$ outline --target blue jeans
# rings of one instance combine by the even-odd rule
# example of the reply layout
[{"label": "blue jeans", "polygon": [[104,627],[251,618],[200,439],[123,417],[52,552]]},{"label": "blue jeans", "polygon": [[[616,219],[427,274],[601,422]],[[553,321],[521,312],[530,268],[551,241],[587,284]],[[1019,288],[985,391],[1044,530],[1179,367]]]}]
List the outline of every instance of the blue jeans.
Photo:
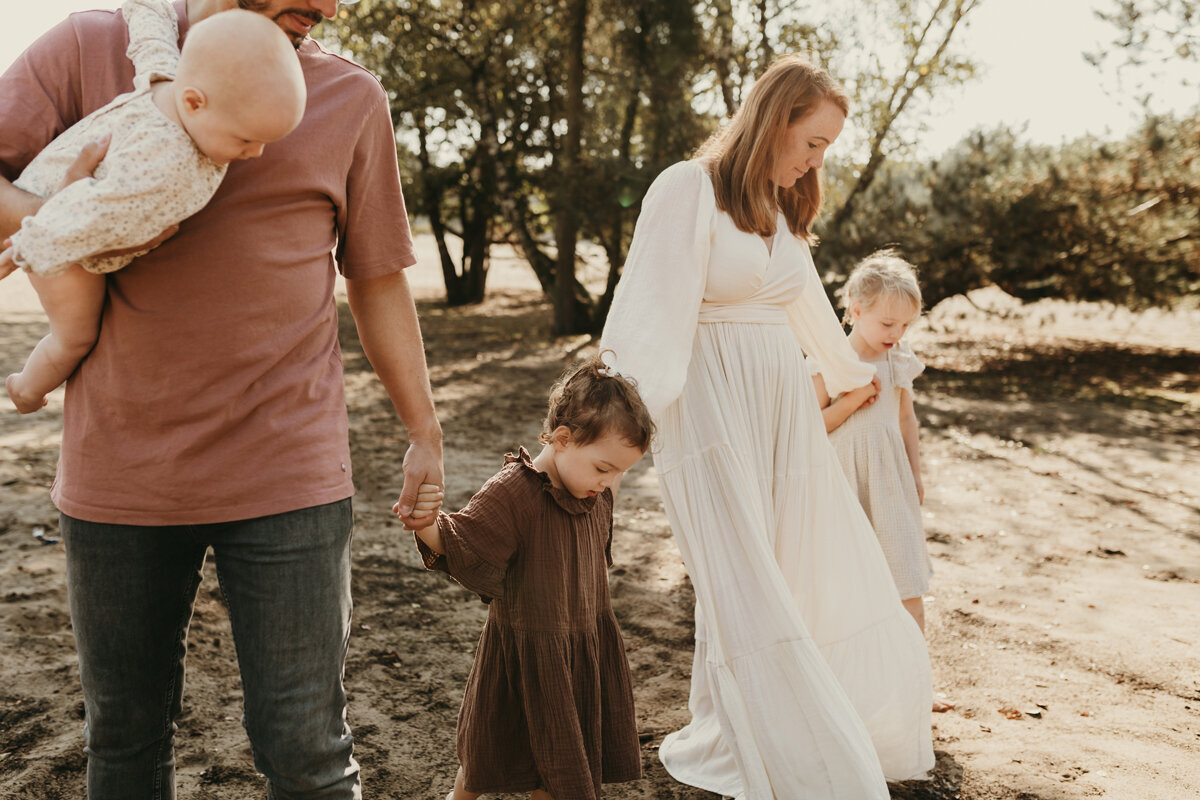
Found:
[{"label": "blue jeans", "polygon": [[229,612],[243,685],[245,726],[258,770],[266,776],[268,797],[284,800],[344,800],[361,798],[358,764],[354,761],[342,678],[351,621],[350,571],[351,505],[348,500],[263,518],[198,526],[148,527],[92,523],[61,515],[61,529],[66,549],[68,592],[84,694],[88,795],[90,800],[172,800],[175,796],[173,738],[181,706],[187,633],[207,548],[213,547],[219,580]]}]

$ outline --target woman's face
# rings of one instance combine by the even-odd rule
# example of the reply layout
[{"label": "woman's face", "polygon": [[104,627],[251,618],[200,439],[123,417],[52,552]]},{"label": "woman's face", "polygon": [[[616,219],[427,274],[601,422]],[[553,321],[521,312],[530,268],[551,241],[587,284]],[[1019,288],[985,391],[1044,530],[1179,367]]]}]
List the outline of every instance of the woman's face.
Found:
[{"label": "woman's face", "polygon": [[826,149],[833,143],[841,132],[845,122],[845,115],[837,105],[828,100],[823,100],[807,115],[790,124],[785,135],[784,144],[776,163],[774,173],[774,184],[781,188],[791,187],[811,169],[821,167]]}]

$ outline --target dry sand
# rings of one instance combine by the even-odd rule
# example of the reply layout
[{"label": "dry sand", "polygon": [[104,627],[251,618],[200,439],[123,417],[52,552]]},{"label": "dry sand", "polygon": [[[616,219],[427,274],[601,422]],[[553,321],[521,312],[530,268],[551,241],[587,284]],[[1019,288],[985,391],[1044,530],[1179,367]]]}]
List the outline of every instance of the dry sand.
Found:
[{"label": "dry sand", "polygon": [[[1200,525],[1200,312],[1144,313],[1052,302],[1021,307],[993,289],[934,308],[910,338],[930,368],[917,386],[927,493],[925,516],[936,573],[927,602],[931,656],[938,689],[958,707],[935,718],[936,770],[932,781],[894,786],[895,798],[1183,800],[1200,796]],[[347,672],[352,720],[367,798],[444,798],[455,768],[453,723],[485,609],[468,591],[420,569],[416,552],[388,511],[398,492],[405,436],[366,363],[343,304],[342,322],[356,479],[355,626]],[[48,493],[60,442],[61,389],[44,412],[23,418],[6,407],[0,419],[0,797],[84,798],[82,705],[64,586],[63,554]],[[440,279],[430,241],[422,238],[424,265],[413,271],[437,401],[445,429],[448,504],[458,508],[497,467],[502,452],[534,443],[546,388],[570,358],[589,347],[588,339],[550,340],[548,312],[530,272],[511,256],[496,258],[485,305],[450,310],[440,306]],[[670,780],[655,757],[663,735],[685,723],[694,600],[646,461],[627,477],[617,504],[613,597],[629,648],[644,749],[645,779],[606,788],[606,798],[714,798]],[[190,637],[187,690],[177,743],[180,797],[232,800],[264,796],[240,722],[240,692],[228,623],[211,567],[201,589]],[[0,375],[16,368],[43,331],[42,317],[22,275],[0,283]]]}]

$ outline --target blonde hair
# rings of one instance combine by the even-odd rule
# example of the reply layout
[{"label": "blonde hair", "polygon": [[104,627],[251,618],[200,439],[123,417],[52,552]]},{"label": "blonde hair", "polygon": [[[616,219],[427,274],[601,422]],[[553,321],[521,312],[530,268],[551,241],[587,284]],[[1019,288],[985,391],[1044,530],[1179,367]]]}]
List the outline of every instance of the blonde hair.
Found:
[{"label": "blonde hair", "polygon": [[585,445],[611,434],[644,452],[649,448],[655,429],[650,413],[631,381],[611,371],[603,361],[601,352],[569,370],[554,384],[550,394],[547,413],[539,439],[542,443],[549,443],[555,430],[561,426],[567,427],[575,444]]},{"label": "blonde hair", "polygon": [[922,297],[915,267],[897,254],[896,250],[889,248],[874,252],[862,260],[856,265],[840,292],[845,310],[843,322],[852,323],[850,308],[853,303],[857,303],[864,309],[870,308],[882,297],[907,299],[912,303],[918,315],[922,309]]},{"label": "blonde hair", "polygon": [[788,126],[813,112],[823,101],[833,102],[845,115],[849,109],[849,98],[825,70],[794,54],[776,60],[754,85],[726,128],[712,135],[694,156],[705,161],[714,186],[718,208],[729,214],[738,228],[746,232],[771,235],[775,232],[777,211],[782,211],[792,234],[810,243],[816,240],[810,228],[818,213],[822,199],[818,168],[811,169],[793,186],[778,189],[773,181],[777,158],[783,150]]}]

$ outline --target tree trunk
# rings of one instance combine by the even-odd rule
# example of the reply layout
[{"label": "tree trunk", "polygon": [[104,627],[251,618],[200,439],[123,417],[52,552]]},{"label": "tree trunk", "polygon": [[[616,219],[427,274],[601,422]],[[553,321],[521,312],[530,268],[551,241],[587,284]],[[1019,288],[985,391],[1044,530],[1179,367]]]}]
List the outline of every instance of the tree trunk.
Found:
[{"label": "tree trunk", "polygon": [[554,330],[558,336],[581,332],[588,327],[589,318],[580,319],[575,312],[576,260],[576,249],[579,221],[577,194],[581,180],[580,147],[584,117],[583,87],[584,75],[584,43],[586,32],[588,8],[587,0],[567,0],[569,36],[566,52],[568,60],[566,90],[566,130],[562,144],[562,161],[556,214],[555,235],[557,250],[554,302]]}]

